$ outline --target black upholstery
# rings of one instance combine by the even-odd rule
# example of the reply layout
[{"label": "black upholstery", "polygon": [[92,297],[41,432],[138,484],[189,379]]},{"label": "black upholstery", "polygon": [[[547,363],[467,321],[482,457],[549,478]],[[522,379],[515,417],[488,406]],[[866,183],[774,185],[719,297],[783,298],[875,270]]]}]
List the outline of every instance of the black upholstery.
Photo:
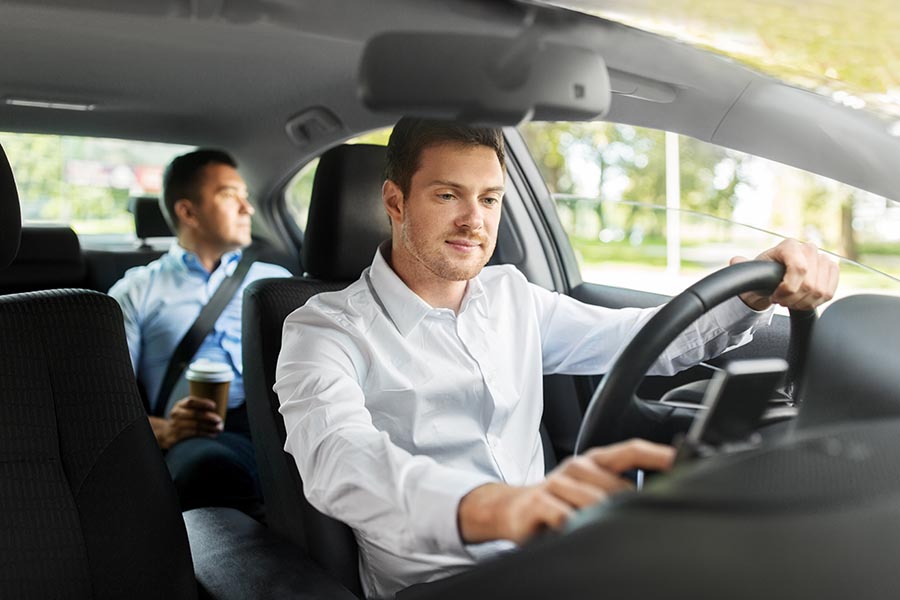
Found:
[{"label": "black upholstery", "polygon": [[337,577],[346,588],[361,596],[356,543],[351,530],[345,525],[321,514],[305,501],[299,475],[292,457],[284,452],[285,427],[278,409],[278,397],[272,392],[284,318],[316,293],[341,289],[357,278],[370,263],[380,242],[390,237],[389,222],[380,201],[385,152],[383,147],[367,145],[347,145],[328,150],[321,158],[315,177],[303,252],[306,271],[317,278],[268,279],[252,283],[245,291],[243,321],[244,381],[251,427],[256,446],[262,486],[267,506],[267,520],[270,528],[306,549],[313,560]]},{"label": "black upholstery", "polygon": [[97,292],[64,290],[0,296],[0,448],[0,589],[11,598],[39,598],[57,596],[62,589],[72,598],[194,598],[196,594],[187,539],[174,489],[143,411],[127,349],[121,312],[116,301]]},{"label": "black upholstery", "polygon": [[362,144],[336,146],[322,155],[315,174],[302,253],[302,263],[308,276],[329,281],[353,281],[370,264],[379,243],[391,237],[390,223],[381,200],[386,151],[382,146]]},{"label": "black upholstery", "polygon": [[160,257],[165,252],[158,250],[148,249],[143,250],[129,251],[103,250],[84,250],[83,255],[87,270],[86,281],[86,287],[97,291],[106,292],[131,268],[146,265]]},{"label": "black upholstery", "polygon": [[143,240],[156,237],[171,237],[175,235],[166,220],[159,204],[160,200],[155,197],[134,197],[129,200],[129,210],[134,214],[135,234],[137,238]]},{"label": "black upholstery", "polygon": [[209,507],[185,512],[184,517],[188,531],[194,563],[195,574],[201,591],[218,600],[245,600],[251,598],[270,600],[295,600],[301,598],[324,600],[354,600],[355,596],[337,582],[308,557],[304,551],[235,509],[220,507]]},{"label": "black upholstery", "polygon": [[19,245],[21,225],[21,213],[15,181],[6,154],[0,146],[0,232],[0,270],[1,270],[11,263],[16,256]]},{"label": "black upholstery", "polygon": [[307,502],[303,493],[302,484],[294,459],[283,450],[286,434],[284,423],[278,410],[278,397],[273,391],[276,363],[281,348],[283,323],[287,315],[315,294],[344,288],[350,282],[320,282],[297,278],[259,280],[250,284],[245,291],[243,307],[243,330],[244,382],[249,416],[266,508],[267,523],[269,527],[307,551],[312,559],[339,579],[344,586],[361,595],[355,539],[347,526],[320,513]]},{"label": "black upholstery", "polygon": [[[197,590],[184,526],[173,486],[143,410],[128,353],[121,310],[112,298],[92,291],[56,290],[0,296],[0,596],[12,598],[195,598]],[[18,199],[7,168],[0,173],[0,215],[11,215]],[[20,221],[1,219],[0,241],[19,233]]]},{"label": "black upholstery", "polygon": [[884,361],[884,356],[900,357],[900,297],[869,295],[856,295],[837,301],[825,311],[813,330],[804,376],[801,386],[801,407],[796,425],[797,429],[860,420],[878,420],[900,416],[900,399],[896,396],[900,385],[900,372],[895,361]]},{"label": "black upholstery", "polygon": [[85,286],[87,270],[77,236],[73,230],[67,226],[39,227],[21,227],[21,240],[17,255],[5,270],[0,271],[0,294],[4,294],[60,288],[77,288]]}]

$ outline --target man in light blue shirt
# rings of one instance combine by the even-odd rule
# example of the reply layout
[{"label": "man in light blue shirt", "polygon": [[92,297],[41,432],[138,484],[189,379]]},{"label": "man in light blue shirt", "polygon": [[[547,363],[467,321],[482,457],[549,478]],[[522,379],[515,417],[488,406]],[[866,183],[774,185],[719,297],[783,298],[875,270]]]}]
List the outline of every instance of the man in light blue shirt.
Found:
[{"label": "man in light blue shirt", "polygon": [[167,254],[146,266],[132,269],[108,291],[122,306],[129,349],[137,377],[146,392],[151,414],[149,420],[159,445],[164,452],[184,510],[200,506],[232,506],[256,515],[260,508],[256,468],[247,424],[242,373],[241,326],[243,288],[259,278],[291,276],[282,266],[253,262],[244,280],[191,360],[203,358],[232,366],[233,376],[229,392],[228,412],[224,425],[211,400],[189,396],[183,375],[168,398],[158,398],[168,365],[177,346],[222,282],[235,271],[245,247],[251,243],[251,218],[254,211],[248,200],[247,188],[230,155],[217,150],[201,149],[175,158],[164,172],[164,211],[178,239]]}]

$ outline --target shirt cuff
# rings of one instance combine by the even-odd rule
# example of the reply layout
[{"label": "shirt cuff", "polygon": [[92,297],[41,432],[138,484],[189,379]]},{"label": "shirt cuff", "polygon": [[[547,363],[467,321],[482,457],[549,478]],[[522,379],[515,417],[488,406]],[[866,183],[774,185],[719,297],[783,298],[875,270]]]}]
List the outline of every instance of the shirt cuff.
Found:
[{"label": "shirt cuff", "polygon": [[771,321],[774,311],[773,305],[762,311],[753,310],[738,297],[733,297],[714,308],[712,312],[718,325],[724,330],[733,333],[739,333],[752,327],[767,326]]},{"label": "shirt cuff", "polygon": [[432,553],[468,556],[461,538],[458,521],[458,507],[462,498],[472,490],[484,484],[497,482],[496,478],[481,473],[469,473],[449,468],[444,468],[431,473],[418,483],[415,497],[411,499],[415,503],[413,525],[415,536],[419,539],[428,541],[427,550]]}]

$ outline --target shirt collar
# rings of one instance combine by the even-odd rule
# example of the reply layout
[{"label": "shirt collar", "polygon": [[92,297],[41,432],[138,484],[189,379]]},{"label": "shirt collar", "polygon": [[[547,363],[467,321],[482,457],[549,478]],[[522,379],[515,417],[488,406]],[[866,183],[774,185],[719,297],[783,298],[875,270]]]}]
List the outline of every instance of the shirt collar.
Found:
[{"label": "shirt collar", "polygon": [[[186,270],[199,272],[207,276],[210,275],[200,261],[198,256],[193,252],[186,249],[178,243],[175,243],[170,246],[168,253],[176,266],[184,268]],[[232,275],[242,255],[242,248],[225,253],[222,257],[219,266],[216,270],[223,268],[227,276]]]},{"label": "shirt collar", "polygon": [[[391,268],[384,256],[384,252],[390,252],[390,242],[385,242],[377,250],[371,266],[366,276],[370,282],[376,302],[380,304],[401,334],[405,337],[430,313],[436,310],[411,290]],[[461,304],[460,314],[466,311],[470,304],[487,296],[480,280],[477,276],[468,282],[467,289]]]}]

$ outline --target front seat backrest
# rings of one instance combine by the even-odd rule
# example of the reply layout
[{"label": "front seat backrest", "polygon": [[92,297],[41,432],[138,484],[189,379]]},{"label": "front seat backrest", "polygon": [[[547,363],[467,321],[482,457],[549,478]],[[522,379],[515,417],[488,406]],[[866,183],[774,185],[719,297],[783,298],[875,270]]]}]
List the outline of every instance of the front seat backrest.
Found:
[{"label": "front seat backrest", "polygon": [[[56,290],[0,296],[0,554],[0,596],[14,598],[197,598],[188,541],[173,486],[141,404],[126,343],[122,313],[117,303],[108,296],[92,291]],[[0,218],[17,212],[10,207],[19,202],[5,156],[0,151]],[[0,219],[0,241],[19,237],[20,220]]]},{"label": "front seat backrest", "polygon": [[11,168],[4,151],[0,146],[0,227],[2,227],[2,235],[0,235],[0,269],[6,268],[15,258],[18,250],[21,232],[21,211],[18,200],[18,196],[15,182]]},{"label": "front seat backrest", "polygon": [[342,289],[358,277],[364,268],[370,264],[379,243],[390,237],[390,225],[381,203],[381,187],[385,156],[384,147],[365,145],[344,145],[330,150],[322,156],[315,177],[303,252],[304,265],[309,277],[259,280],[249,285],[245,292],[243,308],[243,332],[244,380],[248,410],[266,505],[268,527],[309,551],[310,557],[340,580],[343,585],[361,597],[362,592],[358,576],[358,555],[354,536],[349,527],[320,513],[306,501],[294,459],[283,450],[286,436],[277,396],[273,391],[276,364],[281,347],[283,323],[287,315],[318,293]]}]

